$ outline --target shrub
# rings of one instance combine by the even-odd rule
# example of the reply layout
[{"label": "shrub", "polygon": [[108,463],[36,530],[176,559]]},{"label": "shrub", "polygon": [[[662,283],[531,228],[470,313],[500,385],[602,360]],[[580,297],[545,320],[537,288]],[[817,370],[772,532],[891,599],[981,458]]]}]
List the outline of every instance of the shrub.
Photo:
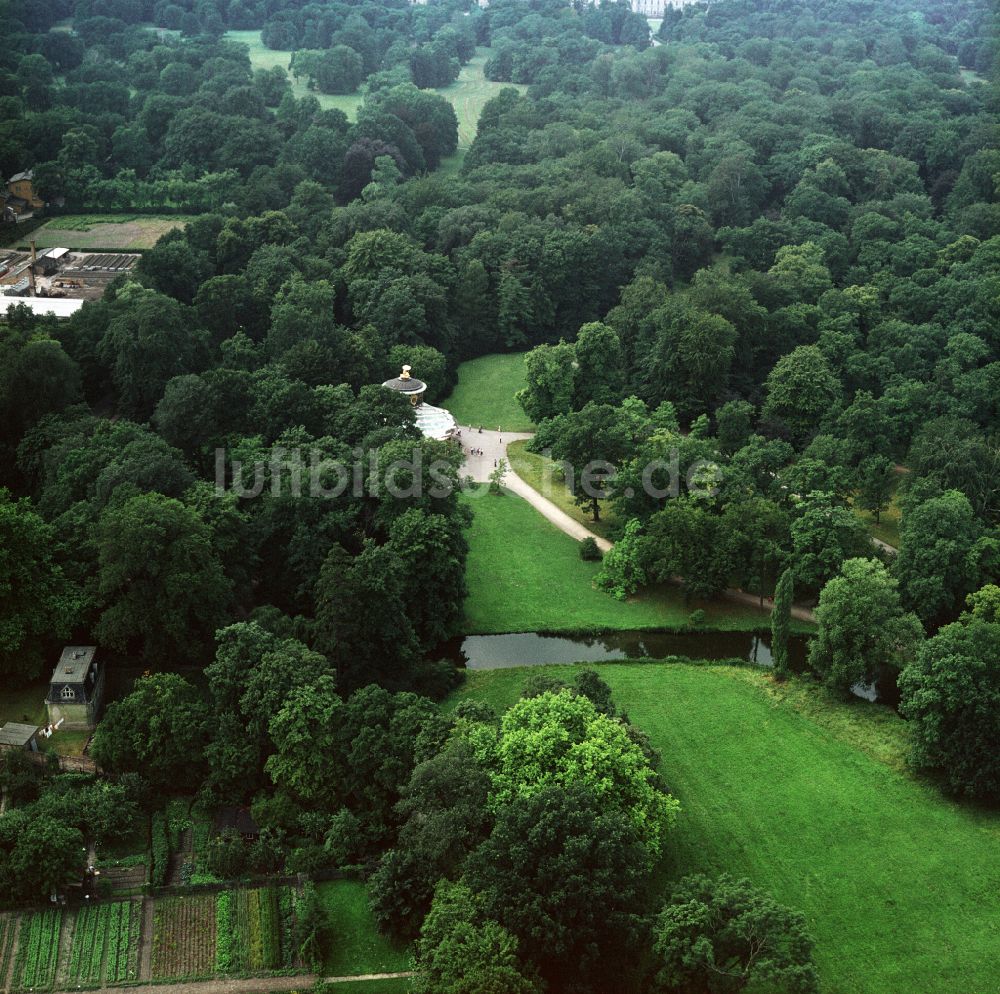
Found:
[{"label": "shrub", "polygon": [[603,555],[594,538],[589,536],[579,542],[579,553],[582,560],[590,562],[602,561]]},{"label": "shrub", "polygon": [[166,815],[162,812],[154,812],[151,821],[151,845],[152,863],[150,873],[150,883],[155,887],[163,886],[166,882],[169,865],[170,849]]},{"label": "shrub", "polygon": [[694,629],[699,629],[704,627],[707,618],[705,611],[701,609],[696,609],[689,614],[687,622],[689,628]]}]

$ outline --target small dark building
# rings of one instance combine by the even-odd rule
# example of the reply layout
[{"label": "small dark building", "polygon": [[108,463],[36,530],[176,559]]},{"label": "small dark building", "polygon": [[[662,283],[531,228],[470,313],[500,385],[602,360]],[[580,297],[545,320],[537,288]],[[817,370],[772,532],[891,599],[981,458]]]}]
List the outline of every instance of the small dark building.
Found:
[{"label": "small dark building", "polygon": [[259,828],[248,808],[242,807],[229,806],[220,808],[215,819],[215,828],[217,835],[226,832],[237,832],[247,844],[256,841],[260,833]]},{"label": "small dark building", "polygon": [[0,750],[7,749],[21,750],[38,752],[38,735],[39,727],[35,725],[13,722],[9,722],[0,728]]},{"label": "small dark building", "polygon": [[96,646],[70,646],[65,648],[51,678],[46,701],[50,724],[56,725],[61,719],[65,727],[94,728],[99,713],[104,686],[104,670],[96,656]]}]

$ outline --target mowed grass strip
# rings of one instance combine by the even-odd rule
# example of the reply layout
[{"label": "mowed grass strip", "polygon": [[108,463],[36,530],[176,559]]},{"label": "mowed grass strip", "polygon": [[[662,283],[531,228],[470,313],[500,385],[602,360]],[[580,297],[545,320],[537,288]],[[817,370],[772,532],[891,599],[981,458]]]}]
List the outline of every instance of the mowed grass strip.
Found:
[{"label": "mowed grass strip", "polygon": [[[668,845],[669,861],[661,884],[666,890],[670,878],[694,871],[743,874],[807,916],[825,992],[833,994],[891,994],[897,992],[990,994],[997,991],[998,895],[1000,891],[1000,815],[963,806],[944,798],[937,789],[872,757],[872,749],[895,757],[906,738],[905,723],[887,710],[861,701],[845,703],[826,697],[822,718],[799,710],[800,694],[774,696],[766,674],[715,666],[602,664],[599,671],[612,687],[616,701],[662,753],[662,774],[683,808]],[[469,696],[486,701],[501,711],[516,700],[530,669],[469,672],[466,684],[449,699],[450,706]],[[576,667],[545,667],[546,674],[571,677]],[[869,724],[866,749],[857,747],[859,726]]]},{"label": "mowed grass strip", "polygon": [[397,973],[412,969],[410,947],[395,945],[378,931],[369,908],[366,887],[361,881],[347,879],[318,884],[318,893],[328,916],[329,947],[326,951],[323,970],[325,976],[354,976],[381,973]]},{"label": "mowed grass strip", "polygon": [[464,496],[473,512],[473,522],[467,535],[470,547],[466,575],[469,594],[465,602],[465,634],[520,632],[570,632],[604,630],[685,629],[692,611],[699,607],[707,613],[703,628],[744,632],[768,627],[770,614],[745,605],[694,600],[686,604],[682,591],[671,585],[653,586],[626,601],[618,601],[592,585],[601,564],[580,560],[578,542],[556,528],[521,498],[507,491],[500,495]]},{"label": "mowed grass strip", "polygon": [[534,426],[515,398],[515,394],[527,384],[523,353],[489,355],[465,362],[459,366],[457,383],[451,395],[440,403],[452,413],[460,424],[478,426],[493,430],[499,427],[505,431],[529,432],[534,430]]}]

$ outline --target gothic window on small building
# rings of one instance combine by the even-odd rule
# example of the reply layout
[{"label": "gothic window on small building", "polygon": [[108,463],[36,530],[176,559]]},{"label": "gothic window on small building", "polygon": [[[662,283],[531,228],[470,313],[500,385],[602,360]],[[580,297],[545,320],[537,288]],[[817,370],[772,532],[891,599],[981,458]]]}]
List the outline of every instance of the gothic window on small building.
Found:
[{"label": "gothic window on small building", "polygon": [[74,700],[76,695],[75,696],[75,691],[72,687],[68,686],[63,686],[61,693],[61,698],[64,700]]}]

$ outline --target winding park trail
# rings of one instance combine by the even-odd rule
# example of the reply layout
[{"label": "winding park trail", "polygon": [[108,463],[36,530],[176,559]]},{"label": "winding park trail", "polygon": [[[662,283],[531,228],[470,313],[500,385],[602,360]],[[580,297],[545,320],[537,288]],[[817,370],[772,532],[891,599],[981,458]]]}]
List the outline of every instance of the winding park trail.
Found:
[{"label": "winding park trail", "polygon": [[[579,542],[590,536],[604,553],[611,549],[612,543],[591,531],[584,525],[570,516],[527,483],[511,469],[507,449],[508,443],[532,438],[534,433],[503,432],[468,426],[460,426],[462,447],[465,458],[464,470],[477,483],[486,483],[500,460],[505,458],[509,468],[503,480],[504,486],[525,500],[556,527]],[[773,608],[773,600],[733,588],[729,588],[721,595],[724,599],[760,609],[764,614]],[[798,620],[815,623],[816,617],[811,609],[793,605],[791,613]]]}]

